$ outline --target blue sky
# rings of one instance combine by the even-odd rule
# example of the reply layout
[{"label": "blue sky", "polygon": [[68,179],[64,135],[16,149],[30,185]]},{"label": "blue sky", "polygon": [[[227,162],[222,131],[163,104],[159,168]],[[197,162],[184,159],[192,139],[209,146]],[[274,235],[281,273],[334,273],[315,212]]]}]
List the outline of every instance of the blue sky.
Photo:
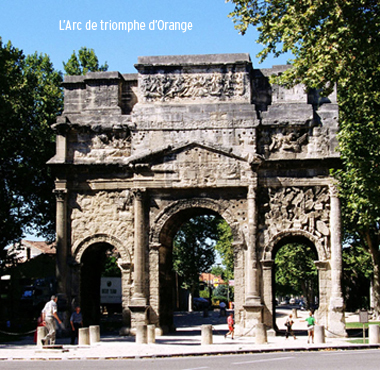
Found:
[{"label": "blue sky", "polygon": [[[74,50],[78,50],[83,46],[94,49],[101,64],[107,61],[110,71],[118,71],[122,73],[136,73],[134,66],[139,56],[194,54],[249,53],[255,68],[268,68],[274,65],[286,63],[287,57],[276,59],[270,58],[260,65],[255,57],[262,47],[256,43],[257,33],[253,28],[244,36],[239,35],[228,15],[233,9],[233,5],[222,0],[55,0],[0,0],[0,33],[3,43],[10,41],[27,55],[35,52],[48,54],[57,70],[63,70],[62,62],[68,60]],[[133,30],[129,32],[121,30],[101,30],[101,21],[108,22],[145,22],[145,30]],[[153,20],[168,22],[186,22],[187,27],[192,23],[192,30],[181,31],[149,29],[149,25]],[[81,22],[82,31],[65,29],[68,21],[73,29],[73,22]],[[99,27],[95,30],[86,30],[87,21],[96,22]],[[28,239],[37,239],[32,237],[28,235]]]},{"label": "blue sky", "polygon": [[[49,55],[56,69],[63,70],[62,62],[68,60],[74,50],[78,50],[83,46],[94,49],[101,63],[108,61],[110,71],[118,71],[122,73],[136,73],[134,66],[139,56],[162,55],[233,53],[250,53],[255,68],[267,68],[277,64],[285,64],[288,58],[269,59],[260,65],[255,57],[262,47],[255,42],[257,34],[253,27],[244,37],[238,34],[231,19],[226,16],[233,10],[233,5],[222,0],[74,0],[0,0],[0,36],[4,43],[10,40],[15,47],[23,50],[25,54],[37,52]],[[129,32],[121,30],[101,30],[101,21],[106,22],[145,22],[145,30],[133,30]],[[149,29],[149,25],[153,20],[168,22],[192,22],[192,29],[184,31]],[[73,29],[73,22],[81,22],[82,31],[65,29],[68,21]],[[97,22],[97,30],[86,30],[87,21]]]}]

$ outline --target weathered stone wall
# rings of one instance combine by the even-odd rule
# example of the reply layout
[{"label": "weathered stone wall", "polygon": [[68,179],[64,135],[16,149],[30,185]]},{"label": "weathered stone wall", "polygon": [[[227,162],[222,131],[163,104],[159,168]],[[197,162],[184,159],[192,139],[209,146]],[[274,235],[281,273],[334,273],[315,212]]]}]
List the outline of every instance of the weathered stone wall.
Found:
[{"label": "weathered stone wall", "polygon": [[[245,333],[254,323],[263,322],[273,327],[273,250],[285,239],[302,237],[315,246],[319,256],[320,298],[320,316],[327,326],[341,314],[339,286],[332,290],[330,279],[339,279],[339,259],[329,267],[333,255],[339,257],[340,230],[339,221],[332,222],[332,214],[339,218],[339,201],[331,202],[329,168],[338,163],[336,132],[338,128],[338,109],[335,92],[327,98],[321,98],[316,91],[307,91],[301,84],[289,89],[269,84],[269,76],[283,72],[289,66],[279,66],[269,69],[253,69],[249,54],[140,57],[136,66],[138,73],[129,75],[116,72],[89,73],[85,76],[65,76],[65,112],[56,120],[57,152],[49,162],[57,171],[56,193],[59,198],[59,213],[57,231],[61,276],[66,276],[63,266],[68,253],[79,263],[84,250],[99,240],[116,246],[123,251],[123,305],[126,325],[149,321],[159,325],[162,307],[163,283],[172,284],[170,259],[173,237],[182,223],[197,214],[217,214],[225,218],[232,230],[235,250],[235,308],[237,332]],[[332,316],[330,306],[335,308]]]}]

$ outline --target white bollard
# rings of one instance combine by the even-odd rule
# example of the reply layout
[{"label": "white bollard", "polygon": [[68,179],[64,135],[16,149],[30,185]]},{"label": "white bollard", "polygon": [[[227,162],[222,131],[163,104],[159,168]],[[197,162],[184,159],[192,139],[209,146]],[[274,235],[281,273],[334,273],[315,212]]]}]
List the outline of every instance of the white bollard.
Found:
[{"label": "white bollard", "polygon": [[152,324],[147,326],[147,341],[149,344],[154,343],[155,343],[155,329],[156,329],[154,324]]},{"label": "white bollard", "polygon": [[45,326],[40,326],[38,327],[37,328],[37,339],[36,343],[39,348],[42,348],[43,346],[42,342],[41,341],[46,335],[47,334],[47,330]]},{"label": "white bollard", "polygon": [[325,329],[323,325],[315,325],[314,328],[314,343],[317,344],[324,344],[325,342]]},{"label": "white bollard", "polygon": [[99,343],[100,341],[100,329],[99,325],[93,325],[89,327],[89,340],[91,345],[94,344]]},{"label": "white bollard", "polygon": [[208,345],[213,344],[212,325],[202,325],[201,330],[201,345]]},{"label": "white bollard", "polygon": [[89,328],[79,328],[78,333],[78,345],[90,345],[89,330]]},{"label": "white bollard", "polygon": [[136,328],[136,335],[135,342],[138,344],[147,344],[147,325],[145,324],[138,324]]},{"label": "white bollard", "polygon": [[372,324],[368,326],[368,328],[369,344],[379,344],[380,342],[380,329],[379,325]]}]

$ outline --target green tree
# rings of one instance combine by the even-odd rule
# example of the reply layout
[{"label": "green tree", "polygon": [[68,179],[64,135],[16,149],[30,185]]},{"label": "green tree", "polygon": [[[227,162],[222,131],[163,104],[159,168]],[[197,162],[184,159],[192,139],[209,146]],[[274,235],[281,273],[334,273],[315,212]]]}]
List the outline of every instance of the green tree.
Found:
[{"label": "green tree", "polygon": [[63,102],[63,95],[60,86],[62,79],[61,73],[55,71],[48,55],[36,54],[26,56],[9,42],[5,46],[0,37],[0,204],[0,248],[2,255],[0,259],[4,258],[4,248],[10,243],[19,240],[25,232],[31,229],[35,231],[40,235],[53,237],[55,226],[54,197],[52,193],[54,186],[53,177],[46,163],[55,153],[54,135],[50,127],[55,121],[57,114],[61,113]]},{"label": "green tree", "polygon": [[297,295],[303,294],[306,297],[308,306],[314,301],[314,298],[318,291],[318,272],[314,262],[316,259],[316,253],[308,246],[293,243],[282,246],[276,254],[275,258],[276,272],[275,270],[276,295],[288,295],[292,294]]},{"label": "green tree", "polygon": [[[199,275],[204,272],[208,272],[211,268],[215,261],[215,242],[217,235],[217,229],[218,219],[214,216],[198,216],[191,219],[180,228],[175,237],[173,245],[173,266],[178,275],[183,277],[183,288],[188,289],[192,297],[199,284]],[[188,306],[191,307],[191,300]]]},{"label": "green tree", "polygon": [[340,191],[343,209],[342,213],[346,235],[353,236],[359,240],[362,247],[370,252],[374,270],[374,296],[375,314],[379,315],[380,311],[380,211],[380,147],[378,141],[380,134],[380,68],[379,64],[380,54],[379,44],[380,40],[380,3],[376,0],[333,0],[328,2],[320,0],[280,1],[226,0],[235,4],[235,9],[230,15],[234,20],[237,28],[243,35],[250,25],[256,26],[259,33],[257,41],[265,46],[258,56],[264,59],[270,54],[277,56],[286,53],[292,53],[291,68],[272,81],[288,86],[303,82],[308,88],[320,89],[322,94],[328,95],[337,83],[340,112],[340,122],[339,145],[343,166],[334,172],[340,182]]},{"label": "green tree", "polygon": [[75,51],[75,49],[67,63],[63,62],[64,70],[67,75],[85,75],[89,72],[108,71],[108,66],[107,62],[100,66],[99,65],[98,57],[96,55],[93,49],[85,47],[81,47],[81,48],[78,52],[78,56]]},{"label": "green tree", "polygon": [[357,246],[344,247],[342,255],[343,265],[342,288],[345,300],[346,309],[352,313],[358,309],[364,308],[369,309],[370,307],[369,297],[370,293],[370,284],[373,274],[373,269],[370,255],[360,244]]},{"label": "green tree", "polygon": [[223,275],[223,279],[228,280],[234,278],[234,252],[232,243],[233,239],[231,229],[227,223],[224,219],[220,219],[217,228],[218,234],[217,238],[217,242],[215,248],[221,256],[222,262],[225,267],[224,273]]}]

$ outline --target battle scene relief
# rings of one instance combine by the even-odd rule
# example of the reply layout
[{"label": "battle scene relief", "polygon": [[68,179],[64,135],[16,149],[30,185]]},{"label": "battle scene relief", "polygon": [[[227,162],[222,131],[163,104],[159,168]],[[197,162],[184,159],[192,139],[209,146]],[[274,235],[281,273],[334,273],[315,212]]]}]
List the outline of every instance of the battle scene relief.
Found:
[{"label": "battle scene relief", "polygon": [[313,187],[295,187],[273,188],[261,189],[259,198],[263,204],[260,208],[260,228],[262,232],[260,236],[261,245],[268,245],[273,238],[279,233],[289,230],[303,230],[319,238],[327,251],[328,243],[327,241],[330,234],[330,226],[329,222],[330,212],[330,198],[328,186],[317,186]]}]

